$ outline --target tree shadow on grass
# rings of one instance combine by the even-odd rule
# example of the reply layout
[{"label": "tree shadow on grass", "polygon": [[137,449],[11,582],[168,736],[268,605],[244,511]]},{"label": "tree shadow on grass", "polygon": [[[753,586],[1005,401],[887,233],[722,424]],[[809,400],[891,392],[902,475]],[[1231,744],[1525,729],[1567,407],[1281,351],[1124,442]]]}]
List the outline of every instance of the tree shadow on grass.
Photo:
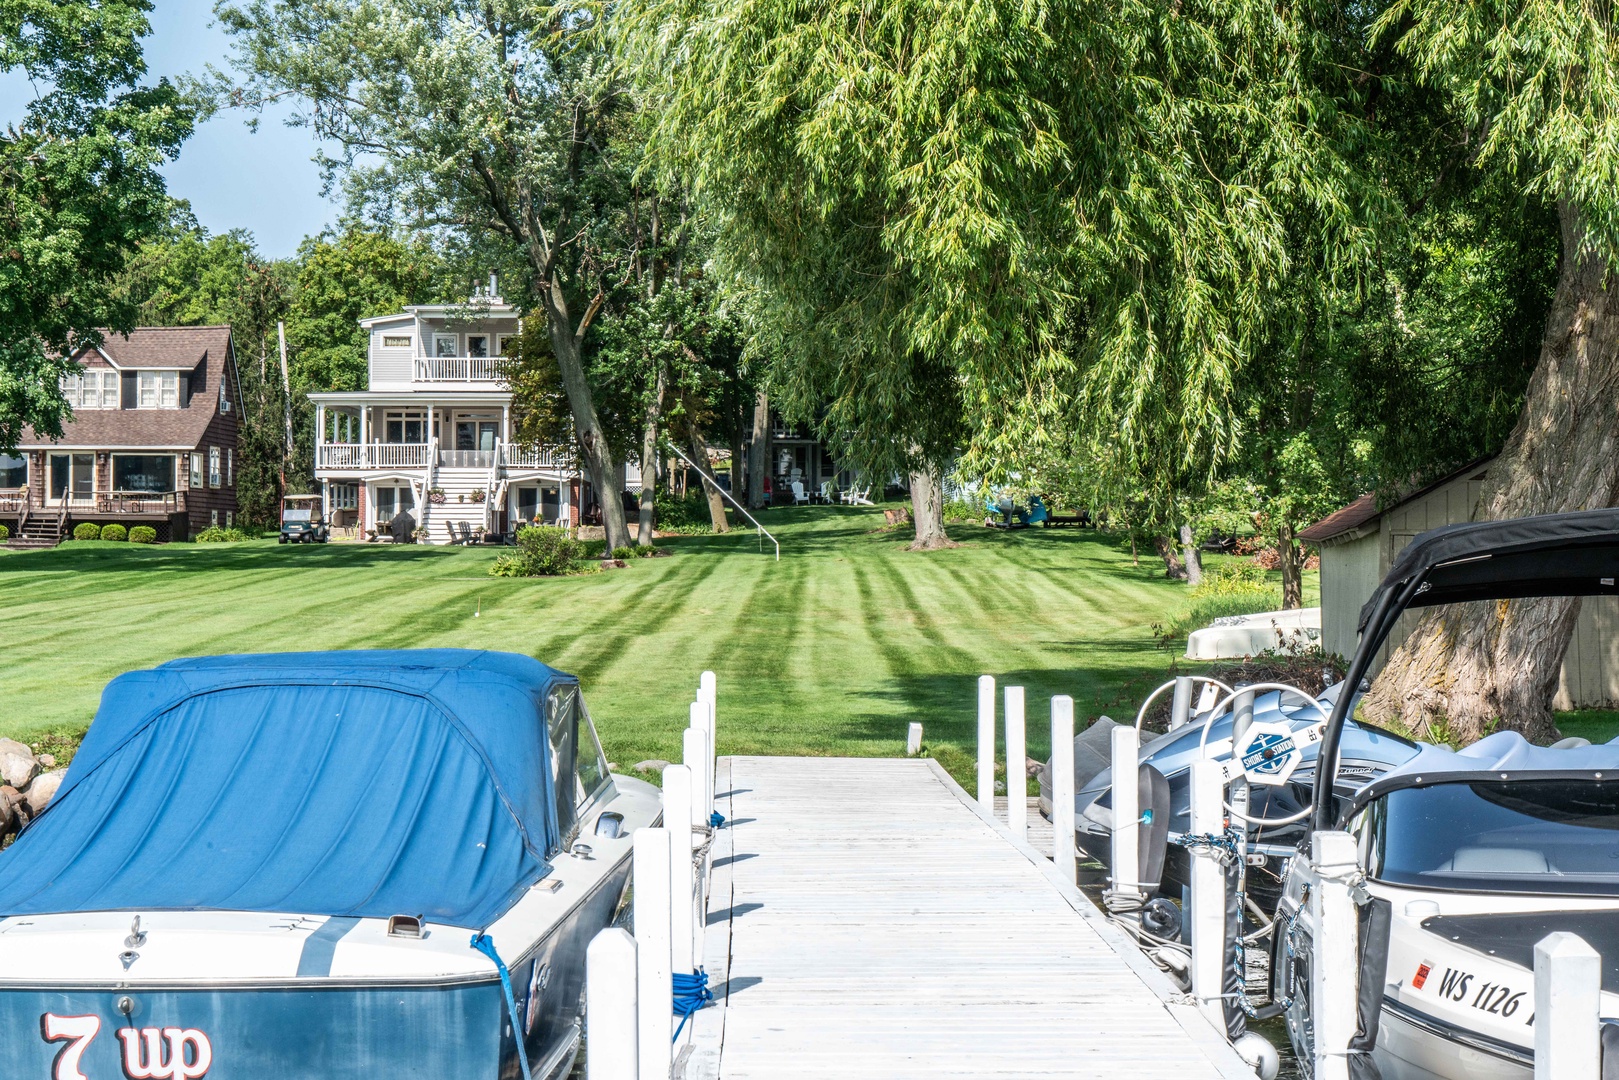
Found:
[{"label": "tree shadow on grass", "polygon": [[395,564],[417,564],[464,555],[465,549],[419,545],[365,544],[283,545],[266,542],[219,544],[130,545],[98,543],[71,543],[55,548],[9,555],[0,559],[0,576],[8,573],[155,573],[166,572],[189,573],[219,570],[337,568]]}]

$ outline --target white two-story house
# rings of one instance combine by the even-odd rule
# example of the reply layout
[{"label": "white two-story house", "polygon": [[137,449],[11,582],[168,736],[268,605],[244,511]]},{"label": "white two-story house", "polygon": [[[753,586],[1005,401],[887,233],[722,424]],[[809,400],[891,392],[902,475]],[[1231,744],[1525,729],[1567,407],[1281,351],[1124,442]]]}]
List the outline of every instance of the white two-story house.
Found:
[{"label": "white two-story house", "polygon": [[519,333],[519,311],[491,291],[462,305],[406,307],[401,313],[360,320],[369,333],[367,390],[309,394],[316,408],[315,469],[328,519],[338,526],[357,526],[361,535],[386,529],[396,515],[408,511],[426,543],[460,542],[482,532],[503,533],[528,523],[574,525],[600,518],[595,495],[572,456],[524,451],[511,443],[511,394],[499,376],[498,362],[508,339]]}]

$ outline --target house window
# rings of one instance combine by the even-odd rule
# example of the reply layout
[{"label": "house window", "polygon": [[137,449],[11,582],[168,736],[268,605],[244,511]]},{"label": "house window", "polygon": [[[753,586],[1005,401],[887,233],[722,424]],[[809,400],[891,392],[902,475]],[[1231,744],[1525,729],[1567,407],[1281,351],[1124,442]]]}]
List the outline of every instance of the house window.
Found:
[{"label": "house window", "polygon": [[497,356],[504,356],[508,355],[508,350],[517,337],[515,334],[502,334],[496,336],[497,346]]},{"label": "house window", "polygon": [[27,459],[21,455],[0,454],[0,489],[22,488],[27,486]]},{"label": "house window", "polygon": [[218,527],[219,523],[219,512],[216,508],[210,511],[210,523],[212,527]]},{"label": "house window", "polygon": [[178,404],[178,372],[170,371],[141,371],[138,376],[138,407],[143,408],[175,408]]},{"label": "house window", "polygon": [[80,373],[62,377],[61,384],[63,395],[75,410],[110,408],[118,408],[118,372],[109,370],[87,370]]},{"label": "house window", "polygon": [[382,523],[389,521],[398,514],[414,511],[414,492],[410,486],[379,486],[376,490],[377,522]]},{"label": "house window", "polygon": [[385,335],[382,341],[383,347],[392,348],[410,348],[413,339],[408,335]]},{"label": "house window", "polygon": [[161,493],[175,490],[175,459],[170,455],[113,454],[112,459],[112,486],[114,491],[127,492]]},{"label": "house window", "polygon": [[434,347],[434,356],[439,358],[456,357],[458,353],[458,335],[451,333],[435,333],[433,337]]},{"label": "house window", "polygon": [[219,393],[219,410],[221,414],[228,414],[231,410],[231,404],[227,392],[226,384],[222,377]]},{"label": "house window", "polygon": [[209,447],[208,454],[209,486],[213,488],[220,488],[222,480],[220,447]]},{"label": "house window", "polygon": [[86,453],[50,454],[49,492],[48,501],[58,504],[67,499],[78,502],[88,502],[93,498],[95,487],[95,455]]},{"label": "house window", "polygon": [[226,453],[226,486],[234,487],[234,455],[233,448],[227,448]]},{"label": "house window", "polygon": [[424,444],[428,442],[426,413],[411,411],[390,411],[385,414],[384,436],[387,443],[392,444],[408,443],[415,444]]},{"label": "house window", "polygon": [[328,490],[330,507],[334,510],[351,510],[358,508],[358,494],[357,485],[351,484],[331,484]]},{"label": "house window", "polygon": [[189,486],[193,489],[200,489],[203,485],[203,455],[199,452],[192,452],[190,456],[190,470]]},{"label": "house window", "polygon": [[467,339],[467,356],[482,358],[488,356],[489,336],[484,334],[468,334]]},{"label": "house window", "polygon": [[234,513],[227,510],[225,516],[226,528],[234,528]]}]

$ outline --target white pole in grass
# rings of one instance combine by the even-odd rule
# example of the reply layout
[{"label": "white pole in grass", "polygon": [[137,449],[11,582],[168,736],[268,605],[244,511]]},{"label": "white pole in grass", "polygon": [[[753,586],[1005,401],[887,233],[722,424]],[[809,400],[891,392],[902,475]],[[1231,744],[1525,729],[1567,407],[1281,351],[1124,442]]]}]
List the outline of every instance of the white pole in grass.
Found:
[{"label": "white pole in grass", "polygon": [[908,726],[906,746],[906,757],[914,757],[920,754],[923,741],[923,725],[918,722],[910,722]]},{"label": "white pole in grass", "polygon": [[712,769],[713,751],[710,732],[708,703],[700,699],[691,704],[689,713],[690,719],[688,730],[696,732],[703,742],[701,765],[695,769],[694,790],[698,793],[697,804],[699,812],[694,813],[693,823],[707,828],[713,808],[713,773]]},{"label": "white pole in grass", "polygon": [[978,679],[977,797],[981,807],[992,814],[994,809],[994,772],[996,739],[995,694],[995,679],[987,674]]},{"label": "white pole in grass", "polygon": [[[1191,854],[1190,911],[1191,945],[1191,991],[1197,1005],[1216,1029],[1223,1033],[1227,1030],[1222,996],[1224,992],[1225,932],[1224,870],[1216,850],[1193,848]],[[1223,768],[1219,762],[1207,760],[1193,763],[1190,772],[1190,832],[1199,836],[1222,835],[1224,830],[1223,798],[1224,786]]]},{"label": "white pole in grass", "polygon": [[586,1080],[638,1080],[637,946],[635,941],[623,928],[611,927],[598,932],[586,950],[586,1043],[589,1048],[586,1058]]},{"label": "white pole in grass", "polygon": [[694,889],[693,868],[690,845],[683,833],[682,823],[689,821],[696,798],[694,775],[686,765],[669,765],[663,771],[663,792],[666,828],[669,833],[671,845],[671,868],[668,880],[671,899],[670,919],[671,967],[672,972],[689,973],[694,970],[694,923],[692,897]]},{"label": "white pole in grass", "polygon": [[1075,806],[1074,739],[1074,703],[1070,696],[1055,696],[1051,702],[1051,743],[1050,776],[1052,792],[1052,817],[1054,833],[1053,856],[1055,867],[1064,880],[1072,883],[1077,882],[1077,867],[1074,810]]},{"label": "white pole in grass", "polygon": [[1601,1069],[1601,957],[1586,941],[1571,932],[1557,931],[1546,936],[1534,947],[1534,1080],[1599,1080]]},{"label": "white pole in grass", "polygon": [[1318,831],[1311,833],[1311,873],[1315,879],[1310,898],[1315,926],[1315,954],[1310,973],[1310,998],[1315,1007],[1314,1076],[1317,1080],[1349,1080],[1348,1047],[1358,1024],[1358,918],[1352,890],[1358,875],[1358,855],[1355,837],[1344,831]]},{"label": "white pole in grass", "polygon": [[670,858],[671,843],[668,830],[660,828],[637,829],[633,839],[634,921],[637,946],[638,1080],[669,1080],[673,1015],[671,964]]},{"label": "white pole in grass", "polygon": [[1027,840],[1027,794],[1025,704],[1024,687],[1006,687],[1005,695],[1007,820],[1009,828],[1019,842]]},{"label": "white pole in grass", "polygon": [[1111,793],[1113,824],[1110,839],[1111,891],[1140,899],[1139,844],[1139,733],[1134,726],[1119,724],[1111,730]]}]

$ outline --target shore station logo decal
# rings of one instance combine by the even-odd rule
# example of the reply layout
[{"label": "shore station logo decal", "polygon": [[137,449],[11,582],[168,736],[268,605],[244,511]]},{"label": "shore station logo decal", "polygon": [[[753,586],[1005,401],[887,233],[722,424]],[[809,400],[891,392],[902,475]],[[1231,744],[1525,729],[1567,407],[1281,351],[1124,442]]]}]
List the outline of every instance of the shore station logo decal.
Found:
[{"label": "shore station logo decal", "polygon": [[[198,1080],[206,1075],[212,1063],[212,1047],[207,1035],[194,1028],[122,1028],[117,1031],[123,1076],[128,1080]],[[52,1080],[93,1080],[82,1071],[84,1055],[100,1032],[101,1018],[95,1015],[60,1016],[47,1012],[41,1016],[41,1034],[47,1043],[63,1043],[53,1062]]]}]

